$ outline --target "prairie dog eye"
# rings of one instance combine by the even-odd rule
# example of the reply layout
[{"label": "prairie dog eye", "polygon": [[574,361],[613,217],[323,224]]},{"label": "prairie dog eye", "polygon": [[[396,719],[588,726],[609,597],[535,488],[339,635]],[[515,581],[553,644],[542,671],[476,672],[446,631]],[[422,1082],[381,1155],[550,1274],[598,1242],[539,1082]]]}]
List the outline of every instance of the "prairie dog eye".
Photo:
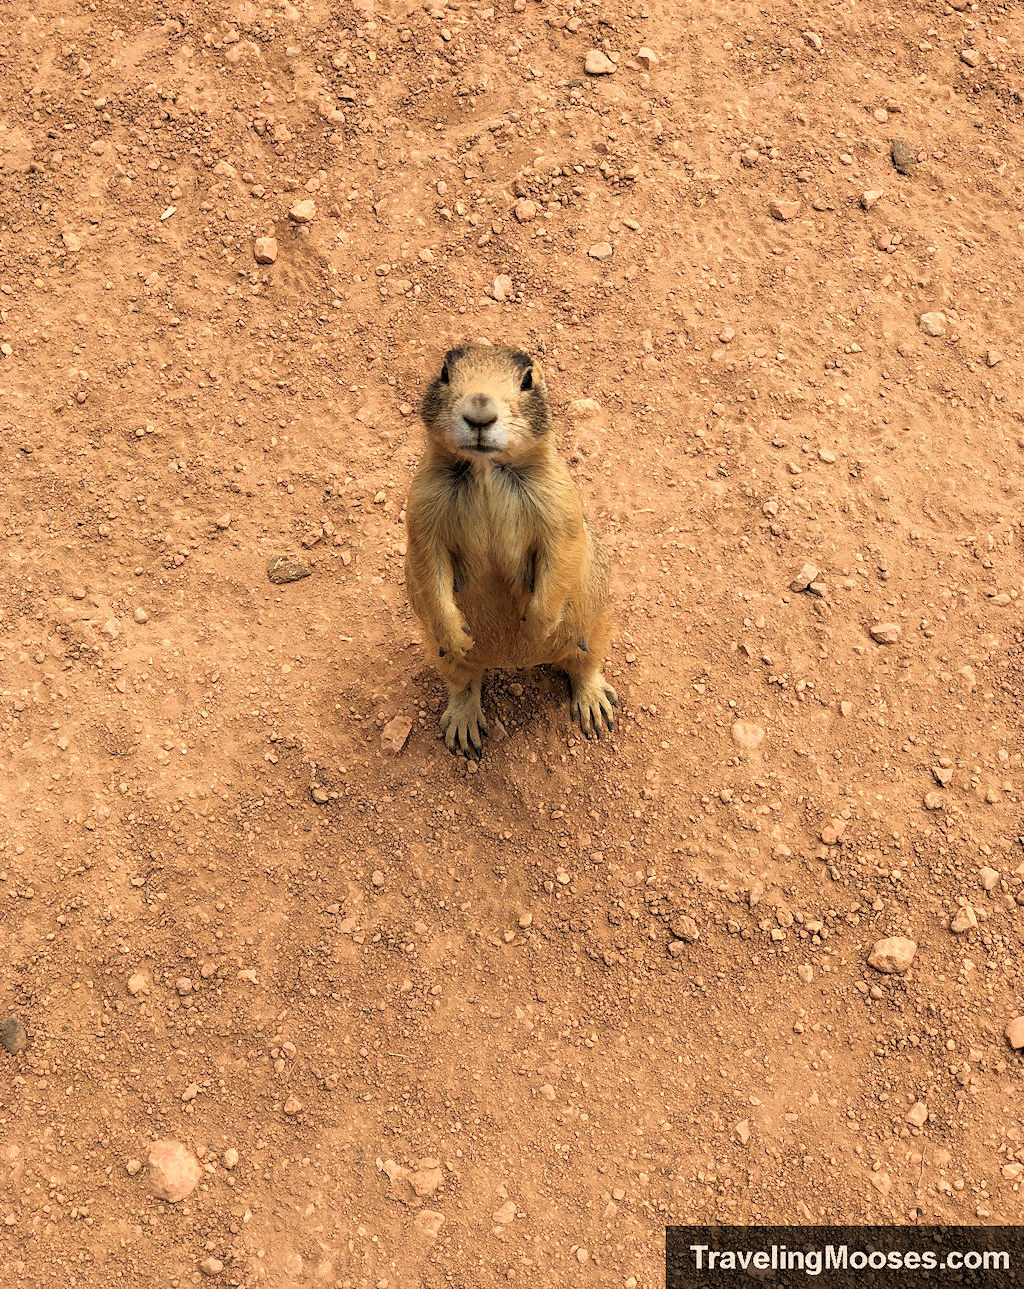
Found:
[{"label": "prairie dog eye", "polygon": [[528,368],[522,378],[521,385],[521,391],[527,391],[533,388],[533,368]]},{"label": "prairie dog eye", "polygon": [[443,364],[440,379],[441,383],[448,384],[450,383],[450,378],[447,364]]}]

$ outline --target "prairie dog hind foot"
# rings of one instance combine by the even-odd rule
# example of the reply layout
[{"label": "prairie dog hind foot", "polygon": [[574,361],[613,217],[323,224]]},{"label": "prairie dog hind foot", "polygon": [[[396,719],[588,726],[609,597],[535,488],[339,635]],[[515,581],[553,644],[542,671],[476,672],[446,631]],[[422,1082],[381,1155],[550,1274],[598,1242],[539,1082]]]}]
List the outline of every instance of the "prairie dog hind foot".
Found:
[{"label": "prairie dog hind foot", "polygon": [[616,692],[599,671],[582,674],[570,674],[571,697],[570,702],[570,712],[587,738],[600,737],[603,731],[611,731],[614,727],[614,717],[618,702]]},{"label": "prairie dog hind foot", "polygon": [[440,727],[448,750],[453,754],[479,761],[482,755],[483,739],[488,734],[481,701],[481,676],[472,678],[462,686],[448,681],[449,702],[440,720]]}]

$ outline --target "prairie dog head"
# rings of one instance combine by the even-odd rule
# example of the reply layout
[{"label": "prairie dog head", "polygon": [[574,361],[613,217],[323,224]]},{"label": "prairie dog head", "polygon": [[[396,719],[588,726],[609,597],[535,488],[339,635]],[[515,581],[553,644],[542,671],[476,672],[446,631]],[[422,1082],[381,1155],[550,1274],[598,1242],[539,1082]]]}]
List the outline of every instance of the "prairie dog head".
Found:
[{"label": "prairie dog head", "polygon": [[509,347],[474,344],[446,352],[441,370],[426,390],[420,411],[431,439],[447,454],[468,460],[508,463],[534,456],[549,434],[551,423],[546,387],[540,364],[527,354]]}]

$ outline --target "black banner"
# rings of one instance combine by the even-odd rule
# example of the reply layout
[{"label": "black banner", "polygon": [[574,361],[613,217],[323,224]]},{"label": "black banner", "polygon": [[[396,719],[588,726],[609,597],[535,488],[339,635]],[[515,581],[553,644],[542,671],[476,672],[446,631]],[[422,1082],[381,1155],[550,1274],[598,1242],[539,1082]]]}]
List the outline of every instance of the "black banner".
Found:
[{"label": "black banner", "polygon": [[666,1232],[666,1289],[751,1289],[759,1280],[775,1289],[897,1289],[915,1289],[919,1284],[950,1289],[1019,1289],[1024,1286],[1024,1227],[798,1226],[785,1227],[701,1226],[671,1226]]}]

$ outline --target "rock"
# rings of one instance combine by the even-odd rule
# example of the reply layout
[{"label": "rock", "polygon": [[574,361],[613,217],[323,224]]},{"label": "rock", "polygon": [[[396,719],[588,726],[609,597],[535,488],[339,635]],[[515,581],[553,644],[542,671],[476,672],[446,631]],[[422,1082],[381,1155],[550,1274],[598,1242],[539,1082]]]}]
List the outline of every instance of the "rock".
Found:
[{"label": "rock", "polygon": [[148,972],[141,971],[133,974],[127,981],[127,989],[130,994],[137,996],[149,993],[151,988],[151,979]]},{"label": "rock", "polygon": [[200,1265],[200,1269],[203,1274],[209,1277],[217,1276],[224,1270],[224,1263],[219,1259],[211,1255],[202,1261]]},{"label": "rock", "polygon": [[637,59],[644,69],[650,71],[657,65],[659,61],[654,51],[645,46],[639,49],[637,55]]},{"label": "rock", "polygon": [[178,994],[184,996],[192,992],[193,988],[193,983],[191,979],[183,976],[175,980],[175,987]]},{"label": "rock", "polygon": [[744,1119],[734,1124],[734,1131],[741,1144],[747,1145],[750,1138],[750,1123],[749,1119]]},{"label": "rock", "polygon": [[813,972],[813,966],[810,964],[800,964],[797,969],[798,977],[802,983],[808,984],[812,983],[814,977]]},{"label": "rock", "polygon": [[402,715],[397,715],[381,729],[380,739],[382,749],[398,754],[403,749],[412,727],[412,719]]},{"label": "rock", "polygon": [[507,275],[499,275],[494,278],[491,288],[490,293],[493,299],[500,302],[507,300],[513,294],[513,280]]},{"label": "rock", "polygon": [[934,337],[940,337],[946,334],[947,317],[941,310],[920,315],[919,323],[922,330],[927,334]]},{"label": "rock", "polygon": [[28,1034],[25,1025],[17,1016],[9,1016],[0,1023],[0,1044],[10,1055],[19,1055],[25,1051],[29,1044]]},{"label": "rock", "polygon": [[327,804],[330,799],[330,794],[328,790],[320,785],[315,784],[311,786],[310,793],[312,800],[317,804]]},{"label": "rock", "polygon": [[522,224],[530,222],[536,217],[537,211],[537,205],[531,200],[525,198],[518,201],[514,209],[514,215],[517,221]]},{"label": "rock", "polygon": [[870,1182],[883,1197],[887,1196],[891,1190],[892,1182],[890,1175],[883,1172],[872,1172],[869,1178]]},{"label": "rock", "polygon": [[125,1165],[125,1169],[129,1176],[134,1176],[141,1170],[142,1166],[141,1161],[135,1158],[130,1158]]},{"label": "rock", "polygon": [[905,972],[911,965],[917,950],[917,943],[905,937],[887,937],[876,941],[868,958],[869,965],[883,974],[897,974]]},{"label": "rock", "polygon": [[285,1102],[283,1106],[283,1111],[286,1115],[293,1116],[299,1114],[303,1108],[303,1104],[295,1095],[290,1095]]},{"label": "rock", "polygon": [[914,173],[918,164],[918,159],[915,150],[902,139],[892,139],[890,154],[894,166],[899,173],[908,176]]},{"label": "rock", "polygon": [[912,1125],[919,1128],[923,1127],[927,1120],[928,1112],[926,1104],[918,1100],[906,1115],[906,1121]]},{"label": "rock", "polygon": [[993,348],[988,348],[985,355],[985,360],[988,367],[993,367],[1002,361],[1002,354],[997,350]]},{"label": "rock", "polygon": [[926,809],[934,811],[940,810],[944,808],[944,800],[942,794],[935,790],[930,790],[924,794],[923,800],[923,804]]},{"label": "rock", "polygon": [[417,1215],[415,1221],[417,1229],[426,1237],[432,1240],[436,1239],[446,1219],[441,1213],[427,1209],[423,1209]]},{"label": "rock", "polygon": [[799,201],[790,201],[778,199],[773,199],[769,204],[769,212],[774,219],[784,222],[795,218],[799,213],[803,204]]},{"label": "rock", "polygon": [[731,736],[733,740],[739,747],[749,750],[755,750],[761,746],[765,737],[765,731],[763,727],[753,722],[745,720],[736,720],[731,727]]},{"label": "rock", "polygon": [[222,1155],[222,1163],[226,1169],[231,1170],[235,1168],[239,1161],[239,1154],[237,1150],[233,1148],[227,1148]]},{"label": "rock", "polygon": [[608,75],[617,71],[617,66],[603,51],[592,49],[586,53],[584,68],[586,74],[593,76]]},{"label": "rock", "polygon": [[976,68],[980,62],[980,56],[977,50],[970,48],[960,51],[960,58],[963,63],[972,68]]},{"label": "rock", "polygon": [[944,766],[940,765],[932,768],[932,774],[938,784],[943,787],[948,786],[952,779],[953,775],[953,770],[951,766]]},{"label": "rock", "polygon": [[136,624],[144,624],[149,621],[149,616],[145,609],[138,607],[134,610],[133,619]]},{"label": "rock", "polygon": [[958,910],[951,921],[950,928],[954,933],[962,934],[969,930],[976,928],[978,924],[977,916],[972,906],[966,904]]},{"label": "rock", "polygon": [[495,1224],[500,1225],[507,1225],[513,1221],[517,1213],[517,1207],[513,1201],[509,1200],[492,1214],[492,1219]]},{"label": "rock", "polygon": [[1011,1020],[1007,1025],[1004,1032],[1007,1040],[1012,1048],[1016,1050],[1024,1049],[1024,1014]]},{"label": "rock", "polygon": [[590,247],[588,251],[588,255],[596,260],[601,261],[609,259],[613,254],[613,247],[608,241],[595,244]]},{"label": "rock", "polygon": [[303,225],[311,223],[316,215],[316,205],[312,199],[304,199],[294,204],[289,211],[289,219],[298,224]]},{"label": "rock", "polygon": [[820,839],[824,845],[834,845],[841,839],[846,827],[846,820],[839,818],[834,818],[822,830],[820,834]]},{"label": "rock", "polygon": [[699,938],[699,929],[694,919],[686,914],[673,919],[671,925],[672,932],[681,940],[688,943],[695,943]]},{"label": "rock", "polygon": [[790,589],[795,592],[803,592],[814,582],[818,579],[819,571],[815,566],[809,563],[804,563],[800,569],[790,582]]},{"label": "rock", "polygon": [[819,52],[823,49],[823,40],[819,33],[809,30],[801,33],[805,41],[814,49]]},{"label": "rock", "polygon": [[444,1176],[438,1160],[433,1158],[421,1158],[417,1169],[409,1174],[408,1181],[417,1196],[422,1197],[431,1197],[444,1182]]},{"label": "rock", "polygon": [[983,866],[979,871],[979,876],[982,887],[986,891],[992,891],[999,884],[1000,878],[1000,873],[996,870],[987,866]]},{"label": "rock", "polygon": [[901,627],[895,623],[887,622],[875,624],[870,628],[870,635],[876,642],[884,644],[894,644],[901,634]]},{"label": "rock", "polygon": [[309,576],[313,570],[302,557],[286,554],[273,557],[267,567],[267,575],[270,581],[275,584],[287,584]]},{"label": "rock", "polygon": [[884,195],[884,190],[870,190],[861,193],[859,200],[861,205],[864,210],[869,210],[873,208]]},{"label": "rock", "polygon": [[193,1192],[201,1177],[201,1167],[196,1157],[179,1142],[172,1140],[162,1140],[154,1143],[149,1154],[149,1176],[151,1186],[156,1196],[170,1203],[180,1202]]},{"label": "rock", "polygon": [[279,248],[277,238],[270,236],[256,238],[254,246],[254,260],[260,264],[273,264],[277,258]]}]

